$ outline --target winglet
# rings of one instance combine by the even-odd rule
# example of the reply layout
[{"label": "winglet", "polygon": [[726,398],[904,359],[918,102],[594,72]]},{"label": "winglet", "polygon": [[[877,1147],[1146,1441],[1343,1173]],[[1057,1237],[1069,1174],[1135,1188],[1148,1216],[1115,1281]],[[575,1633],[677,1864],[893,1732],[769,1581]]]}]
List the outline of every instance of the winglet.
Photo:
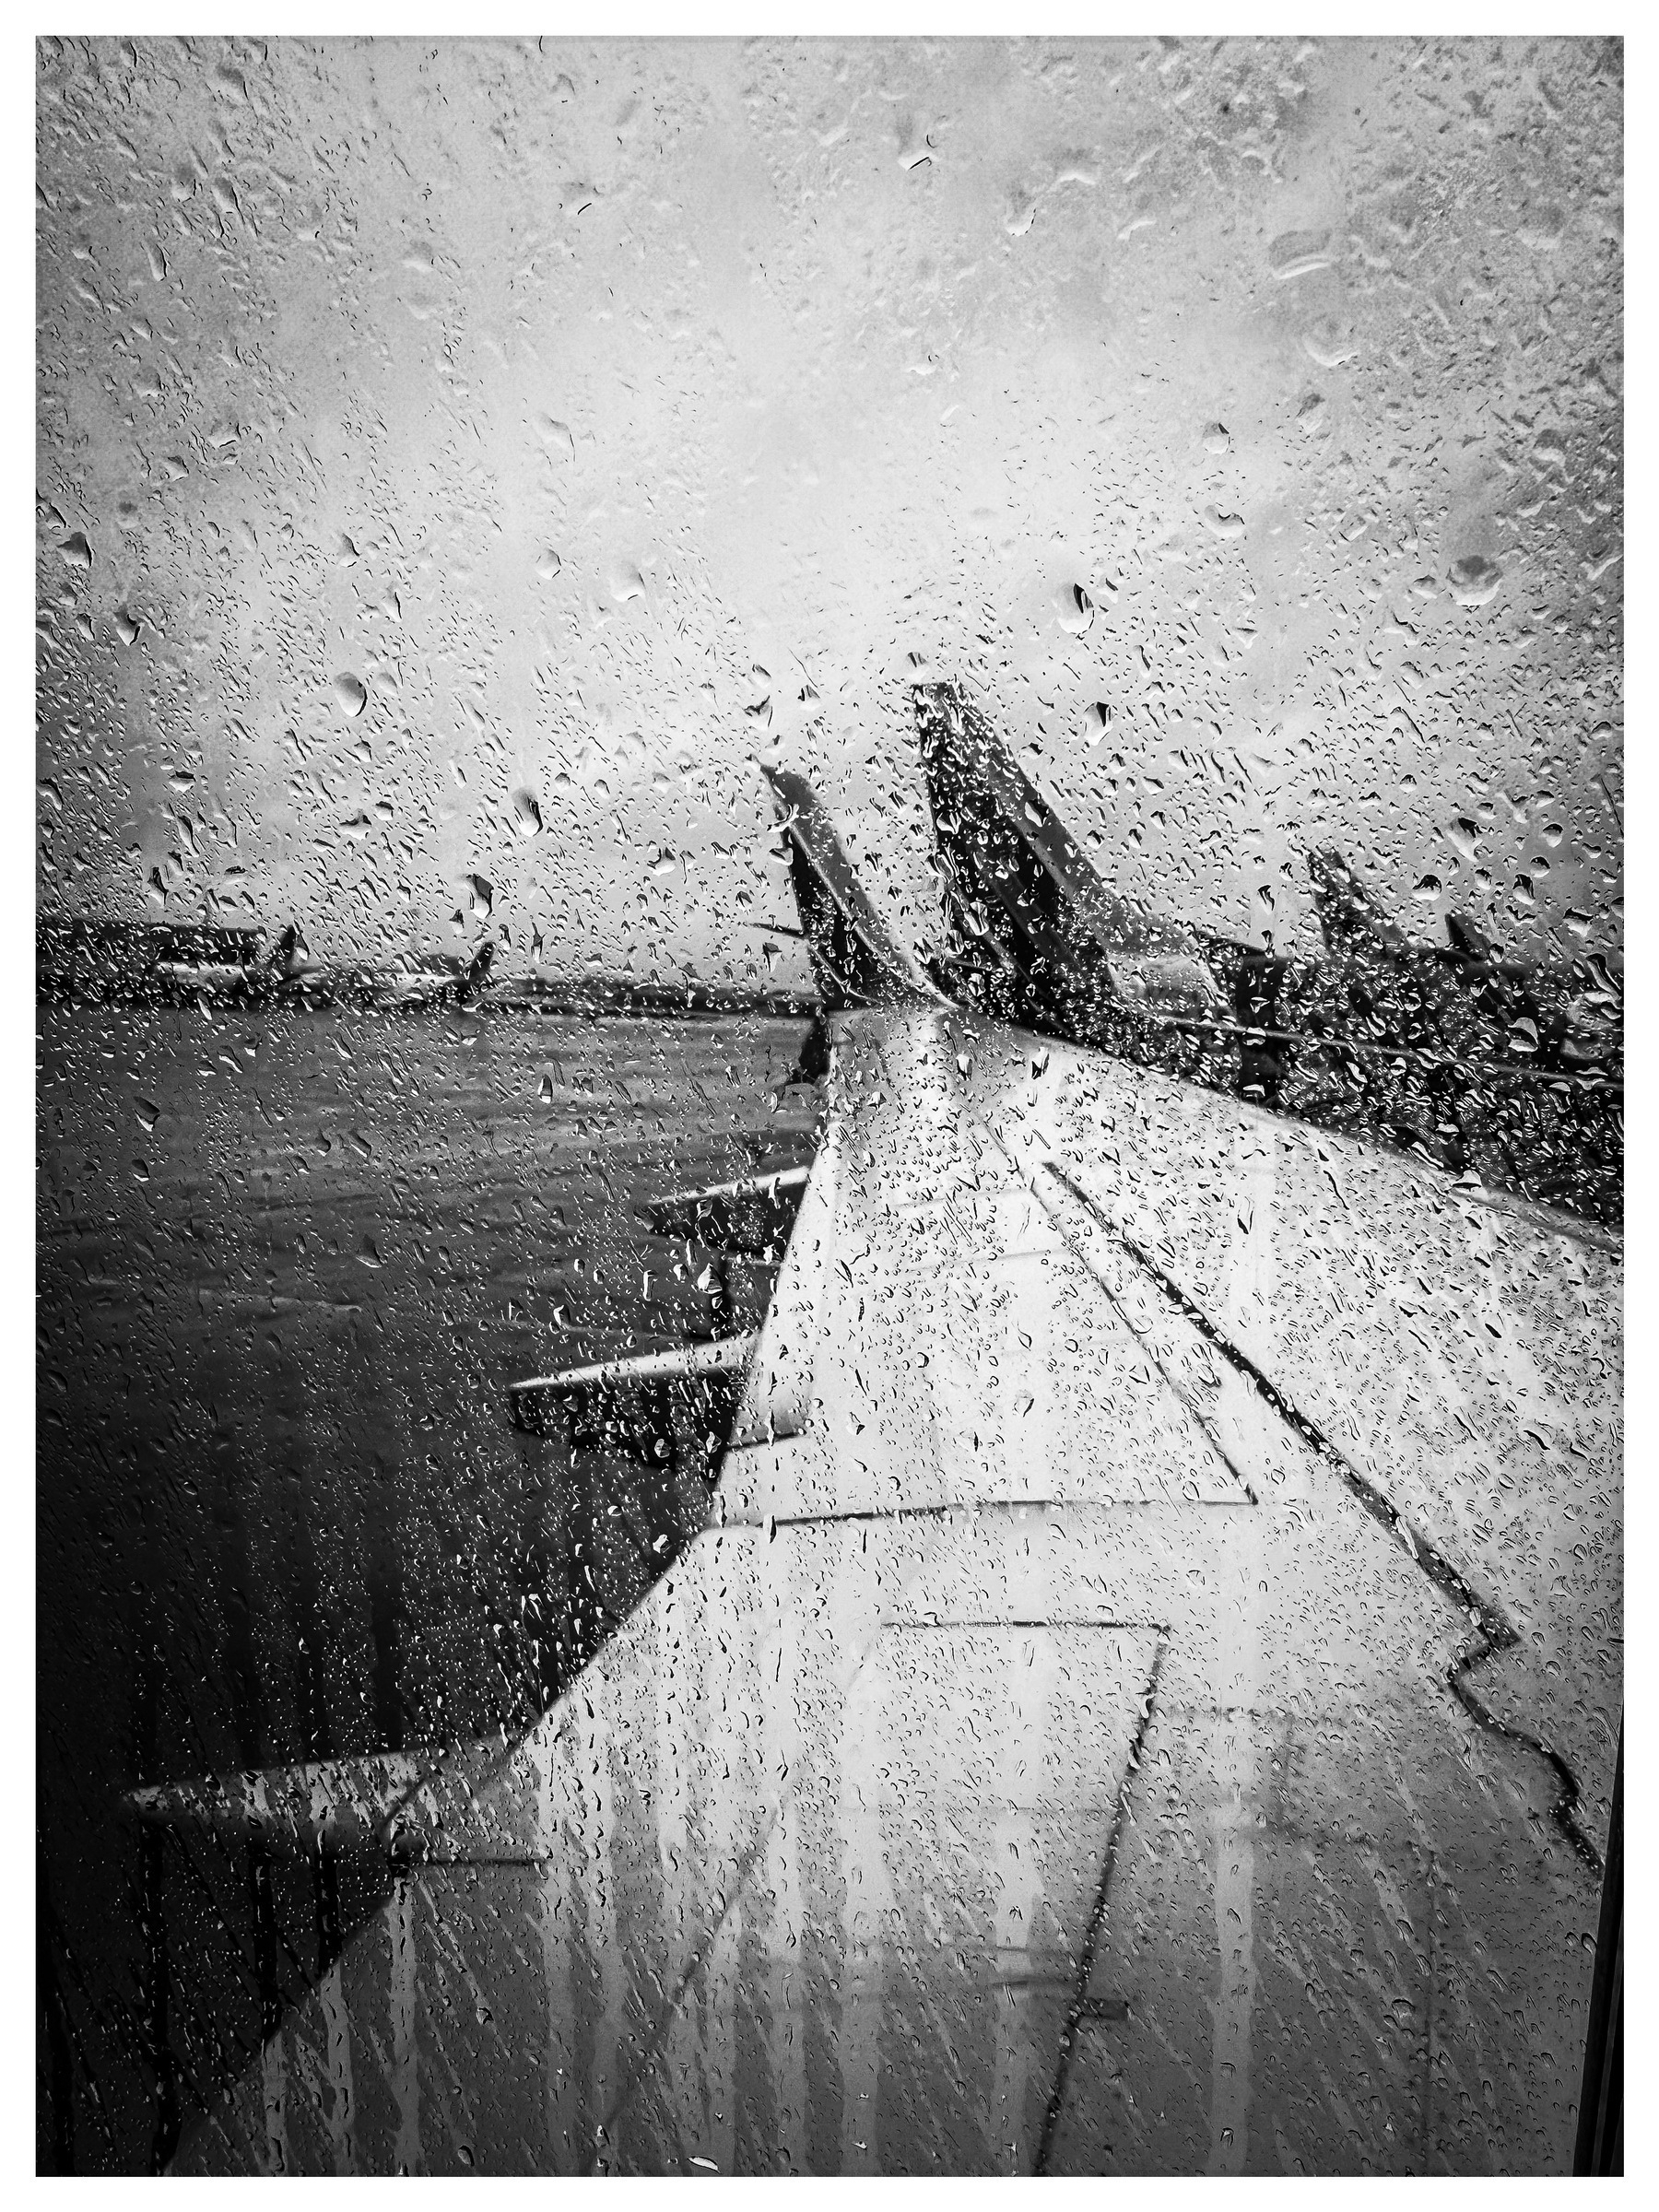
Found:
[{"label": "winglet", "polygon": [[781,827],[789,842],[793,889],[821,1002],[826,1011],[920,999],[937,1000],[939,994],[891,935],[855,874],[829,814],[805,778],[787,768],[763,768],[778,808]]}]

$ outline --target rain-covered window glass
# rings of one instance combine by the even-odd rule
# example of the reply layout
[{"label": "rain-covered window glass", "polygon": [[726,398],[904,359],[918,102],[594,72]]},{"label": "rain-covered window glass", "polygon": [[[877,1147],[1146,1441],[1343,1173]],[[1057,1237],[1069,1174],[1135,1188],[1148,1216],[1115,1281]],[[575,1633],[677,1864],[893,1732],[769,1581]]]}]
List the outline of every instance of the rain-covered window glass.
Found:
[{"label": "rain-covered window glass", "polygon": [[38,2159],[43,2169],[131,2172],[1550,2173],[1619,2158],[1616,1785],[1622,1712],[1621,45],[1603,39],[585,42],[49,38],[38,43],[39,1365]]}]

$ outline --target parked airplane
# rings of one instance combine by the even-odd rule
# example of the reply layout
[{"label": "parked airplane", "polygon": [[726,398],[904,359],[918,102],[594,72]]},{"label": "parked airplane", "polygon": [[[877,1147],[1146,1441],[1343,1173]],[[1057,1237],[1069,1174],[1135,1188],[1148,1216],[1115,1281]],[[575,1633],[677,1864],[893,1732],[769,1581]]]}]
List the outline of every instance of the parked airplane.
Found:
[{"label": "parked airplane", "polygon": [[[258,2066],[182,2145],[182,2171],[1326,2172],[1568,2170],[1620,1706],[1620,1242],[1598,1226],[1460,1184],[1429,1160],[1288,1118],[1059,1029],[1225,1019],[1212,947],[1087,888],[1062,830],[1011,802],[995,770],[947,798],[941,853],[971,820],[1007,865],[968,873],[983,933],[937,972],[992,975],[990,1008],[950,1005],[896,946],[799,779],[774,776],[831,1044],[821,1144],[799,1197],[765,1323],[738,1359],[737,1404],[701,1520],[675,1524],[659,1579],[522,1740],[141,1794],[148,1818],[208,1818],[262,1851],[383,1853],[387,1897],[266,2037]],[[746,1188],[677,1202],[702,1234],[765,1205]],[[625,1377],[532,1378],[559,1403]],[[1069,941],[1088,980],[1069,986],[1057,948]],[[645,1511],[640,1487],[593,1510]]]},{"label": "parked airplane", "polygon": [[296,972],[298,932],[291,924],[272,946],[261,929],[215,924],[140,926],[74,917],[41,922],[37,948],[37,984],[44,996],[117,999],[136,1003],[178,1003],[204,996],[241,1000],[267,995]]},{"label": "parked airplane", "polygon": [[244,1004],[289,999],[315,1006],[339,1003],[383,1007],[475,1003],[490,983],[495,943],[487,938],[465,957],[412,956],[392,968],[341,968],[312,962],[295,924],[289,924],[271,944],[262,929],[212,925],[171,925],[148,928],[78,920],[43,925],[37,959],[38,983],[45,996],[113,998],[135,1004],[187,1004],[201,999]]},{"label": "parked airplane", "polygon": [[454,956],[410,956],[390,968],[343,970],[308,965],[297,967],[281,979],[282,990],[313,1006],[338,1004],[397,1010],[442,1005],[465,1006],[476,1001],[488,985],[495,954],[494,941],[487,938],[465,958]]},{"label": "parked airplane", "polygon": [[1106,890],[1073,838],[960,689],[943,684],[916,689],[920,745],[946,900],[947,944],[933,971],[954,997],[1010,1020],[1277,1108],[1301,1120],[1406,1149],[1485,1182],[1615,1222],[1622,1209],[1622,1002],[1604,962],[1592,958],[1547,971],[1503,960],[1465,918],[1453,917],[1447,947],[1417,947],[1377,912],[1350,865],[1337,853],[1313,853],[1310,864],[1326,958],[1309,962],[1152,917]]}]

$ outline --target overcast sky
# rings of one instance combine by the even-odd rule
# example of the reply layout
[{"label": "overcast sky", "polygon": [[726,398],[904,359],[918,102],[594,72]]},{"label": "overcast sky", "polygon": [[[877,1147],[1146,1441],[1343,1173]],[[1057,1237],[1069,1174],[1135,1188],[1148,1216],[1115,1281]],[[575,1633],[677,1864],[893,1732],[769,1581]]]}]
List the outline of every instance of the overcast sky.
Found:
[{"label": "overcast sky", "polygon": [[315,956],[382,959],[504,934],[503,972],[529,965],[745,976],[788,896],[768,862],[762,754],[805,770],[837,810],[900,930],[924,945],[937,929],[906,688],[919,675],[967,682],[1118,887],[1206,924],[1306,941],[1308,852],[1339,844],[1411,929],[1438,937],[1451,906],[1526,951],[1620,943],[1621,82],[1618,49],[1598,42],[665,43],[43,41],[39,76],[42,909],[301,923]]}]

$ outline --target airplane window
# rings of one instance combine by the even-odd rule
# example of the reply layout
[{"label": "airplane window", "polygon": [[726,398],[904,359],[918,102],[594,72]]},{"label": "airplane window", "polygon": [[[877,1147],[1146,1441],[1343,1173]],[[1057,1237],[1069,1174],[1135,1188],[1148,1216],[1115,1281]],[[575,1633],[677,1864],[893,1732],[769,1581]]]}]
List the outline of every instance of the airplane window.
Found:
[{"label": "airplane window", "polygon": [[1616,38],[693,39],[44,37],[37,42],[37,2165],[79,2172],[1552,2173],[1622,2161],[1623,46]]}]

